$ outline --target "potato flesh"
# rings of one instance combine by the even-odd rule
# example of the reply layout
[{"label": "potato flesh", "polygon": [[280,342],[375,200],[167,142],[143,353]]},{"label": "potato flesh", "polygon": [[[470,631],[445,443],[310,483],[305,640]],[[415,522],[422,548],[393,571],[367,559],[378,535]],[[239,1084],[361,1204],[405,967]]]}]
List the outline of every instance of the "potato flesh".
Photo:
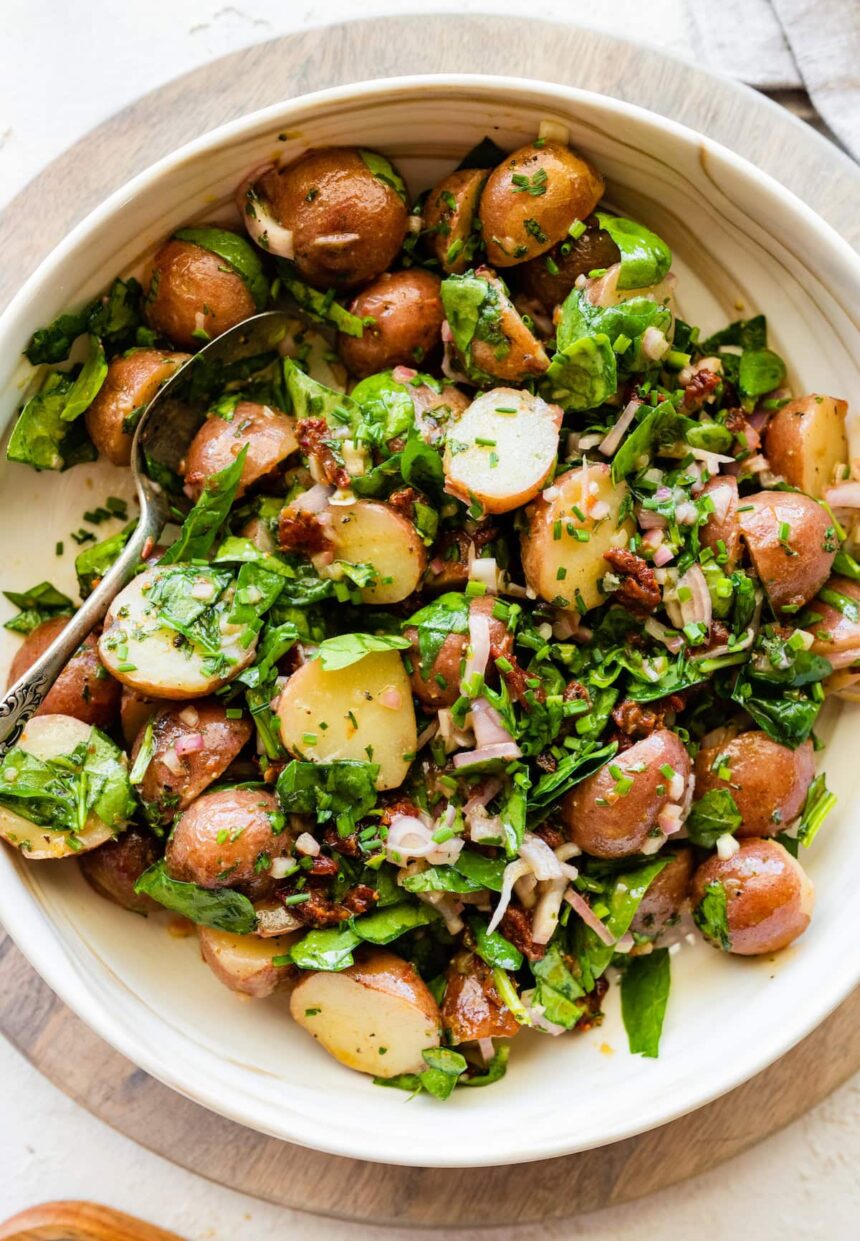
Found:
[{"label": "potato flesh", "polygon": [[811,394],[791,402],[779,410],[768,425],[765,440],[765,450],[774,472],[783,475],[787,481],[813,497],[820,498],[833,482],[836,467],[849,461],[849,452],[845,428],[847,403],[843,400],[818,394]]},{"label": "potato flesh", "polygon": [[413,524],[387,505],[371,501],[358,501],[353,505],[329,508],[331,523],[328,531],[333,547],[333,561],[325,554],[313,557],[314,566],[320,575],[337,579],[342,576],[342,569],[336,562],[373,565],[376,574],[374,583],[361,590],[361,602],[372,604],[392,604],[405,599],[417,588],[426,563],[426,552],[422,541]]},{"label": "potato flesh", "polygon": [[[523,565],[528,585],[543,599],[565,609],[576,610],[578,597],[587,611],[606,600],[598,585],[609,569],[603,553],[612,549],[626,546],[636,527],[630,517],[619,523],[619,513],[627,491],[625,485],[612,483],[609,467],[602,463],[596,463],[558,476],[548,494],[536,500],[528,512],[528,531],[521,535]],[[587,533],[588,539],[583,541],[575,535],[577,530]],[[603,506],[609,509],[606,516],[595,518],[593,512],[603,513]],[[575,509],[585,517],[582,521]]]},{"label": "potato flesh", "polygon": [[296,969],[289,964],[273,965],[273,958],[286,955],[297,934],[263,938],[253,935],[240,935],[199,925],[198,932],[202,957],[220,982],[232,991],[255,998],[265,998],[285,983]]},{"label": "potato flesh", "polygon": [[[156,698],[185,699],[201,697],[221,687],[253,660],[257,641],[244,648],[240,645],[241,627],[227,625],[225,612],[220,624],[221,650],[230,662],[225,673],[212,675],[205,666],[210,657],[186,643],[180,646],[175,645],[176,632],[158,623],[156,606],[148,601],[147,594],[160,571],[157,567],[139,575],[120,592],[108,611],[104,631],[99,641],[99,653],[104,665],[114,677],[140,694]],[[201,572],[194,583],[206,584],[206,577]]]},{"label": "potato flesh", "polygon": [[349,759],[380,764],[377,789],[396,788],[404,780],[415,752],[417,740],[416,723],[409,680],[398,651],[372,653],[348,667],[335,671],[325,671],[320,660],[311,660],[292,674],[281,695],[278,712],[283,743],[293,756],[316,762]]},{"label": "potato flesh", "polygon": [[477,500],[486,512],[497,514],[510,511],[532,500],[540,490],[549,475],[558,450],[562,410],[525,391],[507,388],[496,388],[477,397],[458,421],[449,428],[444,463],[448,489],[466,503]]},{"label": "potato flesh", "polygon": [[[111,839],[121,828],[112,829],[94,814],[90,813],[83,832],[77,834],[45,828],[4,807],[0,807],[0,837],[19,849],[28,860],[56,859],[74,855],[95,848]],[[77,746],[89,738],[91,726],[67,715],[42,715],[29,720],[17,744],[18,748],[42,760],[47,760],[70,754]],[[74,849],[69,842],[74,835],[76,843]]]},{"label": "potato flesh", "polygon": [[291,997],[291,1012],[297,1023],[305,1029],[332,1055],[345,1066],[358,1071],[387,1078],[406,1072],[418,1072],[426,1067],[421,1054],[424,1049],[440,1044],[439,1022],[403,990],[394,993],[369,987],[349,971],[340,973],[316,973],[300,981]]}]

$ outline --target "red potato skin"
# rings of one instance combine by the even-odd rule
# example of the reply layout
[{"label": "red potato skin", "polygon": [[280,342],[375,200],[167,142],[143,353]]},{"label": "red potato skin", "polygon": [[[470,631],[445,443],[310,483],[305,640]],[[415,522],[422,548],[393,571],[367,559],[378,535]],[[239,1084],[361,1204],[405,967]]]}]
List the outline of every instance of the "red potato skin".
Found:
[{"label": "red potato skin", "polygon": [[693,852],[688,846],[673,850],[675,855],[655,878],[646,890],[630,928],[633,933],[650,936],[657,936],[670,920],[678,915],[689,901],[690,885],[695,866]]},{"label": "red potato skin", "polygon": [[158,252],[154,258],[145,301],[145,316],[150,326],[167,337],[180,348],[192,351],[200,347],[202,341],[195,333],[200,328],[212,339],[256,313],[254,300],[242,277],[217,255],[193,242],[171,239]]},{"label": "red potato skin", "polygon": [[[119,683],[112,678],[99,660],[97,635],[91,633],[68,662],[35,714],[40,715],[59,714],[70,715],[86,724],[108,729],[113,726],[118,714],[121,691]],[[68,617],[56,617],[43,622],[28,635],[14,657],[9,672],[8,687],[18,680],[43,653],[68,624]]]},{"label": "red potato skin", "polygon": [[156,711],[170,706],[163,699],[158,700],[143,696],[126,686],[121,686],[120,719],[122,734],[127,746],[132,747],[139,734]]},{"label": "red potato skin", "polygon": [[408,221],[407,207],[394,188],[374,175],[356,148],[328,148],[311,150],[282,170],[271,170],[262,176],[257,187],[269,203],[278,222],[293,233],[295,263],[302,278],[321,287],[354,288],[375,278],[392,264],[402,245]]},{"label": "red potato skin", "polygon": [[[451,173],[428,193],[424,209],[424,231],[428,238],[428,248],[445,272],[463,273],[472,264],[471,249],[466,244],[473,232],[473,222],[478,213],[480,195],[489,173],[489,169],[462,169]],[[452,259],[447,258],[451,248],[458,240],[461,244],[458,254]]]},{"label": "red potato skin", "polygon": [[[696,797],[700,798],[712,789],[725,789],[730,792],[743,821],[735,834],[738,838],[773,836],[784,830],[801,812],[808,789],[815,776],[814,748],[809,739],[793,751],[770,739],[764,732],[753,731],[741,734],[720,746],[700,750],[695,761]],[[730,779],[722,779],[714,766],[729,768]]]},{"label": "red potato skin", "polygon": [[[815,598],[810,609],[820,618],[807,627],[814,637],[812,650],[826,658],[848,651],[860,650],[860,622],[852,620],[836,606],[820,598]],[[860,609],[860,583],[840,576],[833,576],[827,583],[827,588],[855,601]]]},{"label": "red potato skin", "polygon": [[134,885],[143,873],[158,860],[159,852],[155,839],[147,832],[132,826],[119,836],[94,849],[82,854],[79,860],[80,867],[88,883],[99,895],[129,911],[140,914],[159,911],[162,907],[146,895],[134,893]]},{"label": "red potato skin", "polygon": [[[139,792],[144,801],[163,807],[162,821],[169,822],[177,811],[183,811],[224,773],[250,738],[253,730],[248,719],[228,719],[224,707],[214,698],[159,708],[153,719],[153,741],[156,749],[139,786]],[[204,744],[201,750],[177,756],[175,749],[178,740],[201,734]],[[144,740],[146,730],[140,729],[132,749],[131,764],[136,759]],[[164,759],[171,751],[182,773],[173,772]],[[190,718],[196,714],[196,723]]]},{"label": "red potato skin", "polygon": [[[804,606],[825,583],[830,573],[838,545],[829,515],[821,505],[801,493],[763,491],[745,498],[739,517],[743,537],[754,565],[773,607],[777,610]],[[788,525],[790,534],[786,545],[780,540],[779,531],[782,524]]]},{"label": "red potato skin", "polygon": [[[578,239],[564,238],[543,255],[523,263],[514,270],[517,287],[526,296],[536,299],[549,314],[566,299],[579,276],[600,268],[608,268],[620,261],[620,252],[608,233],[599,228],[596,215],[585,220],[586,230]],[[552,274],[547,266],[548,257],[558,270]],[[565,255],[561,249],[565,246],[570,247]]]},{"label": "red potato skin", "polygon": [[191,355],[186,353],[172,353],[154,349],[139,349],[113,359],[109,364],[107,376],[95,399],[84,414],[87,432],[100,453],[117,466],[129,466],[131,459],[132,435],[124,430],[124,423],[136,410],[140,410],[152,400],[160,388]]},{"label": "red potato skin", "polygon": [[271,816],[280,816],[278,803],[272,794],[264,790],[235,788],[206,794],[194,801],[179,819],[168,843],[165,856],[169,875],[176,880],[195,883],[209,889],[224,887],[238,888],[254,899],[262,899],[269,895],[274,885],[265,862],[290,853],[293,842],[289,831],[274,832]]},{"label": "red potato skin", "polygon": [[739,499],[737,479],[729,475],[720,475],[709,480],[702,490],[702,496],[711,496],[717,510],[709,515],[708,519],[700,529],[700,542],[702,546],[711,549],[716,556],[721,552],[718,544],[723,543],[727,560],[721,566],[730,573],[738,564],[742,556],[741,530],[738,515]]},{"label": "red potato skin", "polygon": [[[648,737],[636,743],[569,792],[561,804],[561,813],[571,839],[586,853],[601,858],[624,857],[641,851],[656,823],[658,814],[670,801],[667,778],[658,769],[667,763],[687,781],[692,770],[689,756],[678,736],[666,729],[658,729]],[[635,782],[623,797],[615,793],[616,778],[610,773],[611,766],[617,766]],[[637,773],[629,769],[645,763],[644,770]]]},{"label": "red potato skin", "polygon": [[209,416],[195,435],[184,462],[184,475],[187,492],[195,499],[199,497],[207,481],[215,474],[233,463],[244,447],[247,451],[236,496],[241,497],[249,487],[271,472],[298,450],[294,419],[279,410],[249,401],[238,403],[230,422],[217,415]]},{"label": "red potato skin", "polygon": [[[417,629],[411,627],[404,630],[404,636],[413,643],[408,657],[412,668],[410,677],[413,693],[422,703],[435,709],[451,706],[461,694],[459,689],[461,668],[469,641],[469,634],[450,633],[443,642],[435,660],[426,677],[422,675]],[[491,646],[496,658],[510,656],[513,649],[513,635],[504,622],[492,616],[496,598],[488,595],[474,598],[470,604],[470,613],[488,616]],[[435,679],[438,673],[447,683],[444,687]]]},{"label": "red potato skin", "polygon": [[361,378],[398,365],[415,366],[440,347],[444,313],[440,292],[441,282],[438,276],[421,268],[382,274],[354,299],[350,306],[351,312],[361,318],[373,318],[375,326],[366,326],[361,338],[339,334],[337,347],[343,362],[354,376]]},{"label": "red potato skin", "polygon": [[708,883],[720,882],[726,894],[727,922],[731,953],[739,955],[761,955],[775,952],[789,945],[804,932],[809,924],[814,900],[814,892],[811,882],[797,861],[777,841],[752,838],[742,841],[739,852],[724,862],[715,853],[695,871],[691,885],[694,910],[703,900]]},{"label": "red potato skin", "polygon": [[460,953],[449,966],[445,993],[441,1007],[442,1023],[448,1039],[454,1046],[484,1038],[513,1037],[520,1031],[519,1023],[504,1003],[496,990],[491,969],[473,953]]}]

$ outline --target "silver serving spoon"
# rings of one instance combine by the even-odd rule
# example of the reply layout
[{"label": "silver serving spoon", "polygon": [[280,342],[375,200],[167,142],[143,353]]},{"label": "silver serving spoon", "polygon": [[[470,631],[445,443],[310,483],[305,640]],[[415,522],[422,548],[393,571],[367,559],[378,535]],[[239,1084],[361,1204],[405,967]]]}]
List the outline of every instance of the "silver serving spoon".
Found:
[{"label": "silver serving spoon", "polygon": [[196,367],[227,364],[273,351],[284,338],[295,316],[281,311],[268,311],[247,320],[216,338],[175,371],[148,405],[137,426],[132,443],[131,467],[140,506],[139,522],[121,554],[56,639],[10,689],[0,703],[0,754],[14,744],[28,719],[35,713],[60,673],[108,609],[114,598],[135,574],[138,564],[150,554],[171,516],[171,502],[161,487],[149,475],[153,464],[176,470],[199,426],[207,404],[187,392]]}]

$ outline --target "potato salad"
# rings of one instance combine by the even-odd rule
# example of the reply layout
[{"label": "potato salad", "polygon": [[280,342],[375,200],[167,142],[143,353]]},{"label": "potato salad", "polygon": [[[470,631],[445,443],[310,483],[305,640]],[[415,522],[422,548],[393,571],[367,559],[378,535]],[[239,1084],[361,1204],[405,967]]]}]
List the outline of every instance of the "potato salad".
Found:
[{"label": "potato salad", "polygon": [[[770,957],[808,931],[814,903],[805,856],[835,800],[816,768],[816,723],[826,696],[860,694],[860,565],[853,555],[860,482],[847,445],[845,397],[793,390],[762,314],[701,328],[683,319],[667,241],[605,201],[604,176],[550,122],[512,153],[485,139],[437,184],[417,194],[385,154],[360,148],[320,148],[253,170],[236,190],[235,207],[176,229],[141,270],[35,332],[25,353],[41,380],[10,433],[8,458],[38,470],[67,470],[98,457],[128,467],[136,425],[162,385],[179,371],[205,409],[177,471],[149,462],[150,475],[171,498],[173,520],[0,762],[0,835],[27,860],[74,859],[94,893],[138,915],[164,915],[198,937],[202,960],[225,988],[260,1000],[284,992],[283,1011],[337,1060],[382,1085],[439,1099],[504,1077],[512,1041],[523,1032],[566,1038],[599,1025],[609,988],[616,986],[632,1053],[658,1056],[675,953],[700,936],[714,953]],[[5,595],[19,611],[5,626],[24,638],[8,675],[13,684],[62,630],[79,604],[46,581]],[[80,597],[86,598],[120,553],[136,522],[123,500],[106,496],[75,536]],[[208,363],[200,347],[270,306],[292,316],[276,349],[232,364]]]}]

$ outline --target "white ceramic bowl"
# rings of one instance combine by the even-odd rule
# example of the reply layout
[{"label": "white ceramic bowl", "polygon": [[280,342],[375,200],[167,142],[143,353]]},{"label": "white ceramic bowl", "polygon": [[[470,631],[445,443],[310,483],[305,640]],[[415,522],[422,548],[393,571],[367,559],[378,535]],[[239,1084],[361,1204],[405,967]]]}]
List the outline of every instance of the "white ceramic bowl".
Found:
[{"label": "white ceramic bowl", "polygon": [[[776,959],[734,960],[696,942],[673,956],[673,987],[659,1061],[629,1056],[613,988],[604,1026],[588,1034],[555,1040],[525,1033],[516,1040],[506,1080],[488,1090],[458,1092],[445,1104],[374,1087],[370,1080],[340,1067],[289,1021],[284,1001],[241,1002],[201,965],[195,939],[172,939],[159,919],[137,920],[92,894],[71,863],[28,863],[0,849],[0,915],[17,944],[58,995],[112,1045],[150,1073],[196,1101],[258,1130],[334,1153],[384,1162],[433,1166],[500,1164],[560,1155],[629,1136],[696,1108],[764,1068],[814,1027],[850,990],[860,977],[854,899],[860,866],[860,824],[851,803],[860,779],[851,708],[833,708],[824,724],[827,771],[841,803],[805,860],[818,888],[818,909],[808,934]],[[289,159],[312,145],[355,144],[380,149],[394,158],[415,191],[435,181],[486,133],[509,150],[532,138],[545,117],[569,125],[572,144],[592,157],[607,176],[609,200],[652,225],[673,246],[682,314],[710,331],[742,313],[767,312],[774,346],[787,358],[794,387],[854,398],[860,383],[856,312],[860,302],[860,262],[848,246],[800,201],[732,153],[669,121],[624,103],[560,86],[482,76],[378,81],[308,96],[243,118],[180,150],[131,182],[82,223],[37,271],[0,321],[0,427],[10,420],[30,371],[17,360],[33,329],[100,290],[116,273],[134,270],[163,236],[190,218],[222,209],[245,172],[274,155]],[[1,587],[21,589],[45,577],[74,590],[70,533],[93,501],[129,488],[127,476],[99,463],[59,475],[41,475],[4,462],[0,468]],[[6,668],[17,640],[1,630],[0,667]],[[58,561],[53,546],[65,538],[67,553]]]}]

